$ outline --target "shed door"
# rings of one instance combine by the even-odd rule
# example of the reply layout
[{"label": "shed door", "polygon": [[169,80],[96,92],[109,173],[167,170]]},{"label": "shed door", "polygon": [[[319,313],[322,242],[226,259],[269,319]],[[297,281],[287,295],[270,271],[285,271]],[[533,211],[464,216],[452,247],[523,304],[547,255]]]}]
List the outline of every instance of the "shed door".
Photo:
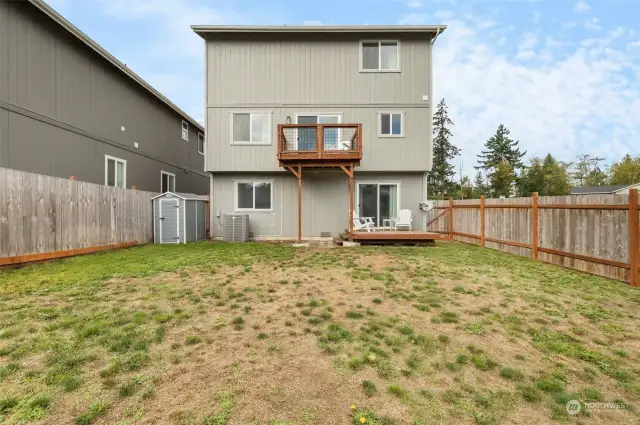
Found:
[{"label": "shed door", "polygon": [[160,215],[159,219],[160,223],[160,235],[161,243],[180,243],[179,236],[179,199],[160,199]]}]

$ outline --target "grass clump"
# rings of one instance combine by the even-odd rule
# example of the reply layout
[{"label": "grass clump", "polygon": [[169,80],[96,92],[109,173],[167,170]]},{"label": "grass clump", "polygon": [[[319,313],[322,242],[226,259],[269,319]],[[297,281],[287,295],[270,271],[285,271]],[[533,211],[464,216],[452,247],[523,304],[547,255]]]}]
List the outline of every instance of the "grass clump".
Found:
[{"label": "grass clump", "polygon": [[102,402],[96,402],[89,407],[88,410],[76,417],[75,424],[78,425],[89,425],[93,423],[97,418],[105,414],[109,407],[108,403]]},{"label": "grass clump", "polygon": [[376,386],[373,382],[368,380],[364,380],[363,382],[362,380],[362,387],[364,392],[367,397],[372,397],[376,395],[377,394],[377,390]]},{"label": "grass clump", "polygon": [[476,354],[471,357],[471,361],[478,370],[485,371],[489,371],[495,369],[499,364],[484,354]]},{"label": "grass clump", "polygon": [[364,317],[364,315],[362,312],[355,310],[348,310],[346,314],[346,317],[352,319],[360,319]]},{"label": "grass clump", "polygon": [[520,371],[516,369],[509,367],[505,367],[500,370],[500,376],[506,379],[514,381],[522,381],[524,378],[524,374]]}]

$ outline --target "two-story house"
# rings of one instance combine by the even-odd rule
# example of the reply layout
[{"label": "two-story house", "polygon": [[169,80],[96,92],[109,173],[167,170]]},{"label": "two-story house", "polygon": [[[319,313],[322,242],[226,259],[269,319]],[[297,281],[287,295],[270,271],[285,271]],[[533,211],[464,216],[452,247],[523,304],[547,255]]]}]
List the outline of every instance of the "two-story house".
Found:
[{"label": "two-story house", "polygon": [[206,113],[207,143],[205,169],[210,175],[212,237],[221,237],[224,214],[248,213],[250,217],[250,232],[255,239],[281,239],[329,237],[350,228],[351,204],[361,217],[373,217],[376,225],[382,226],[385,220],[396,216],[400,209],[411,209],[414,219],[414,229],[422,230],[427,222],[418,205],[426,198],[426,176],[432,165],[432,45],[445,26],[256,26],[193,26],[193,30],[206,41]]},{"label": "two-story house", "polygon": [[204,170],[204,129],[201,125],[121,62],[41,0],[0,1],[0,167],[59,177],[73,177],[80,181],[156,192],[175,191],[206,194],[209,187],[209,176]]}]

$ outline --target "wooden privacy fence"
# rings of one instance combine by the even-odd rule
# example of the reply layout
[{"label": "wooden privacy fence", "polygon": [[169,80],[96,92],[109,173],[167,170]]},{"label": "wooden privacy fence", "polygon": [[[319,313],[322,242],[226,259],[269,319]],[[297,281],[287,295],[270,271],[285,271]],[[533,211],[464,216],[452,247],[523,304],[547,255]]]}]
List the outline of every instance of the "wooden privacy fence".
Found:
[{"label": "wooden privacy fence", "polygon": [[156,193],[124,189],[0,168],[0,265],[14,264],[86,253],[152,242],[153,238],[152,198]]},{"label": "wooden privacy fence", "polygon": [[569,268],[628,282],[633,286],[640,286],[640,235],[638,192],[634,189],[627,195],[595,195],[540,197],[536,194],[528,198],[484,199],[436,201],[434,209],[427,213],[427,231],[449,234],[450,239],[511,253]]}]

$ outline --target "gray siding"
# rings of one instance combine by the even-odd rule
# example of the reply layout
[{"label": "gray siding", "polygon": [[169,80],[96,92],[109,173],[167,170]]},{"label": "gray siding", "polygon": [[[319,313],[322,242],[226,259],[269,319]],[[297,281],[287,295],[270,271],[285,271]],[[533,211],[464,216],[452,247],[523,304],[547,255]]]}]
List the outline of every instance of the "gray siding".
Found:
[{"label": "gray siding", "polygon": [[[207,171],[276,171],[278,167],[275,141],[277,124],[285,122],[288,115],[294,123],[297,112],[342,112],[344,123],[363,123],[364,156],[360,169],[364,171],[393,171],[398,170],[427,171],[431,165],[431,45],[426,36],[419,37],[406,35],[380,38],[400,39],[400,72],[375,73],[361,72],[359,59],[360,39],[352,35],[326,35],[321,37],[297,34],[295,40],[286,35],[263,35],[257,40],[246,37],[236,40],[207,40],[207,105],[208,151],[205,167]],[[271,146],[230,146],[231,111],[269,111],[273,113]],[[405,113],[405,138],[378,138],[378,111],[401,111]],[[429,96],[429,101],[422,100],[424,95]]]},{"label": "gray siding", "polygon": [[[215,217],[217,211],[222,215],[235,213],[235,182],[245,180],[267,180],[273,182],[273,210],[266,212],[249,212],[252,237],[263,238],[297,238],[297,179],[290,174],[282,173],[249,174],[237,173],[235,174],[214,174],[213,179],[213,186],[211,211],[213,216],[212,227],[214,237],[222,237],[222,218]],[[303,237],[319,237],[324,232],[330,232],[333,236],[349,228],[349,196],[348,179],[343,172],[322,171],[316,173],[310,172],[303,173]],[[396,182],[400,184],[400,209],[412,209],[415,230],[423,230],[426,216],[418,209],[418,203],[423,200],[423,173],[368,173],[356,172],[355,179],[356,183],[369,181]]]},{"label": "gray siding", "polygon": [[[104,183],[104,153],[129,160],[127,186],[152,191],[160,191],[160,170],[175,172],[180,168],[190,169],[191,176],[185,179],[177,178],[177,190],[188,192],[207,193],[207,177],[203,174],[204,157],[197,152],[197,129],[190,123],[190,142],[181,140],[181,116],[124,75],[109,63],[65,31],[30,4],[19,2],[0,2],[0,153],[6,153],[0,160],[2,166],[61,177],[75,175],[80,179],[96,183]],[[48,120],[50,124],[44,124],[40,118]],[[174,165],[170,168],[163,161]]]}]

